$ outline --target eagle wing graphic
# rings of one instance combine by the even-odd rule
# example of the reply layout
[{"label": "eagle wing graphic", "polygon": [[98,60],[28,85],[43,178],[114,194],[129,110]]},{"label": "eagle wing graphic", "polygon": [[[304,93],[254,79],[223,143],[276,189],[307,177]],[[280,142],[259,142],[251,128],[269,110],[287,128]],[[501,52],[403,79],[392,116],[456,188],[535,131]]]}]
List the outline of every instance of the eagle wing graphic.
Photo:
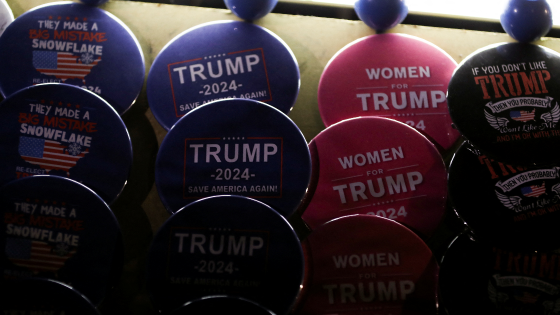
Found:
[{"label": "eagle wing graphic", "polygon": [[557,194],[560,194],[560,183],[553,185],[551,189],[553,191]]},{"label": "eagle wing graphic", "polygon": [[498,198],[502,203],[504,206],[510,209],[514,209],[515,207],[520,205],[521,203],[522,198],[518,196],[508,196],[501,194],[500,193],[496,191],[496,194]]},{"label": "eagle wing graphic", "polygon": [[499,130],[503,127],[507,127],[508,121],[509,123],[508,119],[501,117],[496,117],[490,114],[486,111],[484,111],[486,119],[491,126],[496,129]]},{"label": "eagle wing graphic", "polygon": [[543,114],[541,115],[541,119],[542,119],[547,123],[551,122],[555,124],[560,120],[560,108],[557,103],[551,111]]}]

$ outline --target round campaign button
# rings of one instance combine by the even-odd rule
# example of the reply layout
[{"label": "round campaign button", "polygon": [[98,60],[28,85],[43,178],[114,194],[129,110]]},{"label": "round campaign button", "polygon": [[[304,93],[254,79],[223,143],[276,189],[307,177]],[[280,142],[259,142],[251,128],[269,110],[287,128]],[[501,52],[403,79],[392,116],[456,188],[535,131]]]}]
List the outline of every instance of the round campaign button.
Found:
[{"label": "round campaign button", "polygon": [[103,200],[88,188],[72,180],[56,176],[40,175],[16,180],[0,188],[0,208],[3,219],[1,225],[0,244],[4,244],[6,249],[2,251],[2,272],[5,278],[48,278],[68,284],[86,296],[95,304],[99,304],[106,294],[108,289],[115,281],[122,268],[123,247],[119,225],[111,210]]},{"label": "round campaign button", "polygon": [[560,83],[560,73],[556,70],[560,65],[560,54],[548,48],[529,44],[509,43],[488,46],[472,54],[461,63],[451,80],[448,89],[448,100],[451,117],[457,129],[481,151],[504,162],[523,165],[553,163],[557,161],[560,153],[560,106],[557,100],[560,96],[560,90],[556,88]]},{"label": "round campaign button", "polygon": [[70,178],[84,184],[96,192],[108,203],[115,200],[125,185],[132,162],[132,150],[130,138],[125,125],[114,109],[96,94],[74,86],[62,84],[42,84],[21,90],[9,97],[0,104],[0,186],[16,178],[42,174],[57,175]]},{"label": "round campaign button", "polygon": [[456,211],[478,237],[502,246],[531,249],[555,249],[560,248],[560,231],[557,227],[560,223],[560,167],[556,166],[546,167],[534,167],[516,166],[501,162],[485,155],[474,149],[466,141],[454,155],[450,165],[448,178],[450,199]]},{"label": "round campaign button", "polygon": [[446,150],[457,140],[459,133],[453,129],[447,106],[446,95],[448,83],[457,64],[449,55],[438,47],[420,38],[402,34],[378,34],[356,40],[339,51],[328,63],[321,77],[318,90],[318,101],[320,114],[326,127],[345,119],[363,116],[380,116],[394,119],[413,126],[431,138]]},{"label": "round campaign button", "polygon": [[302,216],[303,220],[313,229],[332,219],[351,214],[367,214],[380,216],[395,220],[408,226],[423,237],[429,237],[441,221],[446,206],[447,186],[445,165],[435,146],[417,131],[408,125],[390,119],[375,117],[362,117],[343,121],[324,130],[309,143],[313,164],[313,178],[305,201],[309,203]]},{"label": "round campaign button", "polygon": [[218,101],[199,107],[183,117],[168,133],[162,143],[156,159],[156,186],[163,203],[169,212],[173,213],[189,203],[204,197],[227,194],[241,195],[257,199],[271,206],[283,216],[288,217],[296,210],[306,192],[311,174],[311,161],[308,147],[305,139],[295,124],[284,114],[270,105],[250,100],[235,99]]},{"label": "round campaign button", "polygon": [[285,219],[270,207],[258,201],[249,198],[237,196],[216,196],[197,201],[180,210],[164,223],[156,235],[148,253],[148,264],[147,287],[156,308],[165,311],[174,309],[189,301],[206,296],[219,294],[250,299],[277,314],[287,314],[300,290],[303,277],[303,255],[300,243],[293,229]]},{"label": "round campaign button", "polygon": [[144,60],[139,43],[130,30],[121,21],[111,14],[98,8],[78,3],[66,2],[57,2],[37,7],[19,16],[6,30],[0,39],[0,92],[5,97],[23,88],[41,83],[63,83],[75,85],[94,92],[111,104],[119,114],[123,113],[134,103],[143,85],[145,73]]},{"label": "round campaign button", "polygon": [[437,314],[436,304],[438,266],[429,248],[417,235],[400,224],[384,218],[364,215],[352,215],[333,220],[313,231],[303,243],[307,271],[303,287],[302,299],[298,305],[299,314],[338,314],[342,315],[357,314],[397,314]]},{"label": "round campaign button", "polygon": [[62,315],[98,315],[100,314],[87,298],[80,293],[65,284],[53,280],[28,278],[19,280],[5,279],[3,285],[4,289],[2,306],[3,314],[39,314]]},{"label": "round campaign button", "polygon": [[14,21],[14,16],[11,10],[11,9],[5,0],[0,0],[0,35],[2,35],[4,31],[9,24]]},{"label": "round campaign button", "polygon": [[473,241],[466,233],[456,238],[445,254],[441,264],[439,280],[441,296],[441,305],[449,315],[463,315],[480,313],[483,309],[485,314],[554,314],[558,312],[560,296],[560,273],[558,267],[559,256],[557,252],[543,252],[511,250],[491,246]]},{"label": "round campaign button", "polygon": [[212,315],[233,314],[256,315],[274,315],[270,311],[255,303],[246,299],[220,295],[208,296],[188,303],[172,312],[171,315]]},{"label": "round campaign button", "polygon": [[287,45],[278,37],[267,29],[250,23],[235,21],[217,21],[200,25],[183,32],[168,43],[154,60],[149,73],[147,83],[147,95],[151,110],[158,121],[165,129],[169,129],[184,115],[196,107],[215,100],[233,98],[254,99],[269,104],[288,114],[296,100],[299,90],[299,70],[295,57]]}]

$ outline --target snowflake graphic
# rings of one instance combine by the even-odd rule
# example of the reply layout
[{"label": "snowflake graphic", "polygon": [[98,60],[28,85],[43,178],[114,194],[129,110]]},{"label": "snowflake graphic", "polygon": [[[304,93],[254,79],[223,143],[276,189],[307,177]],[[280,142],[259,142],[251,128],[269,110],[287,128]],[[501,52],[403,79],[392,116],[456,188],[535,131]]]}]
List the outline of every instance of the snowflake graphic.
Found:
[{"label": "snowflake graphic", "polygon": [[69,245],[65,243],[61,242],[59,244],[58,242],[54,248],[53,248],[52,252],[60,256],[66,256],[69,252]]},{"label": "snowflake graphic", "polygon": [[93,62],[94,61],[94,57],[92,53],[82,53],[81,56],[80,60],[81,60],[83,64],[89,64]]},{"label": "snowflake graphic", "polygon": [[79,144],[75,142],[71,142],[73,143],[70,143],[67,150],[71,155],[75,156],[79,155],[82,151],[82,146]]}]

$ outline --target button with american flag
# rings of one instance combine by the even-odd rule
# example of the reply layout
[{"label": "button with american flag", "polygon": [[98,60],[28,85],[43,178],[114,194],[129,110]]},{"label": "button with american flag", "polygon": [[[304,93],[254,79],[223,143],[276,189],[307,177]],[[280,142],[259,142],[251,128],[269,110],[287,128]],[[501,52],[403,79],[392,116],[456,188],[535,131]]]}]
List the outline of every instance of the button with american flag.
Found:
[{"label": "button with american flag", "polygon": [[560,223],[560,165],[540,166],[530,166],[514,165],[494,159],[477,150],[466,141],[455,153],[449,167],[448,182],[450,200],[456,212],[478,238],[503,247],[520,248],[531,250],[544,249],[548,250],[560,248],[560,231],[557,227]]},{"label": "button with american flag", "polygon": [[112,203],[119,195],[127,180],[132,161],[132,147],[128,131],[118,113],[104,100],[94,93],[68,84],[51,83],[37,85],[23,89],[13,94],[0,104],[0,149],[3,153],[0,157],[0,186],[14,179],[37,175],[58,175],[78,181],[92,189],[108,203]]},{"label": "button with american flag", "polygon": [[99,304],[107,294],[107,288],[115,283],[122,267],[122,239],[119,225],[109,206],[94,192],[80,183],[61,177],[49,175],[39,175],[15,180],[0,188],[0,214],[4,219],[1,224],[0,241],[2,247],[0,253],[4,262],[1,267],[3,276],[14,279],[27,278],[48,278],[68,284],[83,294],[95,304]]},{"label": "button with american flag", "polygon": [[[132,106],[139,94],[144,82],[145,70],[144,57],[138,41],[130,29],[115,16],[95,6],[69,2],[58,2],[39,6],[22,14],[7,27],[0,41],[0,93],[6,97],[26,87],[44,83],[64,83],[74,85],[93,92],[104,98],[119,114],[123,114]],[[0,34],[3,27],[0,20]]]},{"label": "button with american flag", "polygon": [[446,310],[448,315],[470,315],[482,312],[486,314],[554,314],[560,312],[560,306],[557,302],[560,298],[560,281],[557,276],[559,272],[557,262],[560,257],[556,251],[539,251],[504,248],[487,243],[467,233],[461,233],[451,244],[444,254],[439,274],[440,298],[440,306]]},{"label": "button with american flag", "polygon": [[457,130],[479,150],[500,161],[518,165],[538,164],[543,165],[557,163],[560,150],[560,91],[557,87],[560,83],[560,53],[542,46],[519,43],[500,43],[482,48],[468,56],[459,65],[448,84],[447,102],[451,119]]}]

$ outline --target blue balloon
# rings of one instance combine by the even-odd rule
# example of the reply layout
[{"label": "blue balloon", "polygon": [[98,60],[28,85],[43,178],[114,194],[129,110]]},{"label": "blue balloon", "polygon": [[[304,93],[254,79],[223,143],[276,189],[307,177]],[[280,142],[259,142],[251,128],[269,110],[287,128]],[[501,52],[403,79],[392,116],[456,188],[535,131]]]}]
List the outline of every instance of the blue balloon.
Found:
[{"label": "blue balloon", "polygon": [[229,9],[238,17],[248,21],[251,21],[259,19],[270,13],[277,4],[278,0],[224,0],[227,7]]},{"label": "blue balloon", "polygon": [[404,0],[357,0],[354,5],[355,10],[359,18],[368,26],[378,31],[383,31],[394,27],[404,20],[408,13],[408,8]]},{"label": "blue balloon", "polygon": [[513,38],[520,42],[531,42],[537,40],[548,33],[552,26],[552,15],[550,7],[546,0],[510,0],[507,4],[500,18],[501,24],[505,31]]},{"label": "blue balloon", "polygon": [[80,0],[81,3],[92,6],[98,6],[107,2],[109,0]]}]

